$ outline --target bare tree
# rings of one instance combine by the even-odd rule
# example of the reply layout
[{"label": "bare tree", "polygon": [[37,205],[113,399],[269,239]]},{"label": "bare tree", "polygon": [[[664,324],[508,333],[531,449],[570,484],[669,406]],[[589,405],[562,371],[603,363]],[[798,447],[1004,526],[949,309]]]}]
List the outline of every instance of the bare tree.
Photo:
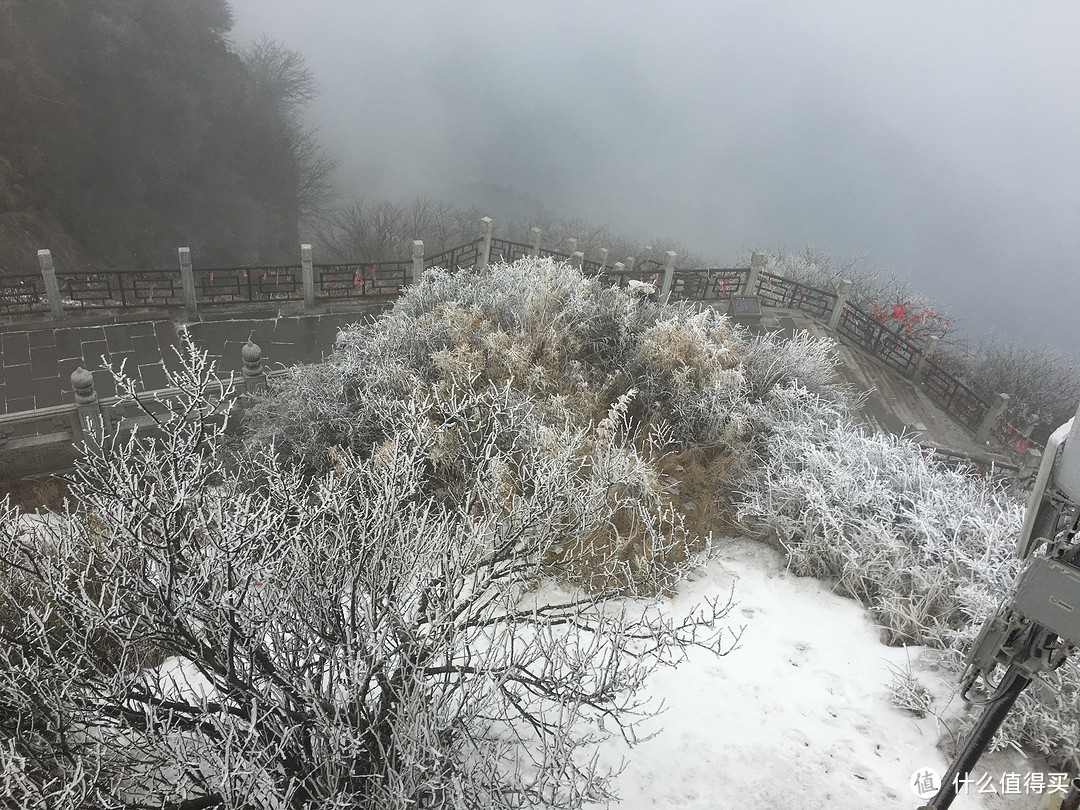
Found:
[{"label": "bare tree", "polygon": [[254,101],[257,108],[273,115],[285,124],[289,137],[289,148],[296,168],[297,202],[301,222],[310,223],[325,212],[338,195],[333,180],[339,161],[326,153],[317,139],[315,129],[305,125],[301,114],[318,94],[319,87],[301,52],[287,48],[282,43],[264,37],[241,50],[241,56],[252,80]]},{"label": "bare tree", "polygon": [[[245,807],[576,807],[607,796],[606,778],[587,754],[593,742],[616,729],[633,741],[635,724],[649,712],[636,692],[656,665],[677,661],[691,645],[724,652],[718,625],[729,606],[712,602],[684,619],[667,619],[654,607],[632,609],[598,579],[589,590],[557,584],[561,571],[610,525],[644,526],[654,545],[669,542],[670,517],[632,494],[639,469],[623,435],[625,410],[616,409],[599,432],[536,433],[531,411],[500,390],[420,394],[401,409],[389,437],[369,458],[335,450],[332,472],[312,479],[279,462],[272,451],[231,456],[224,443],[230,393],[216,389],[210,365],[189,346],[185,367],[172,381],[180,393],[165,403],[143,403],[152,427],[88,452],[70,484],[77,509],[29,522],[5,506],[0,517],[0,755],[8,798],[19,806],[168,808]],[[432,490],[432,465],[456,441],[468,460],[457,498]],[[596,562],[616,569],[629,565],[613,544]],[[637,580],[673,573],[658,569],[636,571]]]}]

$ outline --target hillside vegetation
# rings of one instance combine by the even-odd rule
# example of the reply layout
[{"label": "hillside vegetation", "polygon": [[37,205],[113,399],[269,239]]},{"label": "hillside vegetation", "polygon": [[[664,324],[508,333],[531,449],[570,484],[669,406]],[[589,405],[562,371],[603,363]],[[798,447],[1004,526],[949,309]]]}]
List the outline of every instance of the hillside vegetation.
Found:
[{"label": "hillside vegetation", "polygon": [[147,3],[142,0],[0,0],[0,241],[5,246],[0,273],[36,272],[36,250],[51,247],[62,269],[165,267],[175,264],[177,246],[188,244],[201,264],[278,260],[296,254],[300,175],[297,131],[291,120],[287,87],[258,76],[255,48],[243,59],[227,42],[233,19],[226,0]]}]

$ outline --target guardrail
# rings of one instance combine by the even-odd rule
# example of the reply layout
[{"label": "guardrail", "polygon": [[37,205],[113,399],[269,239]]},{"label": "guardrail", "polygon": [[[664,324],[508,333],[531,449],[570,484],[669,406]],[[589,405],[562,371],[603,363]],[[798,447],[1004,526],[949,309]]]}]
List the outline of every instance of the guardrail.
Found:
[{"label": "guardrail", "polygon": [[[77,444],[85,441],[100,442],[109,437],[135,429],[154,428],[157,416],[167,413],[170,401],[183,392],[174,387],[138,392],[133,396],[113,396],[99,399],[93,387],[93,376],[80,368],[72,374],[75,403],[0,415],[0,468],[6,471],[18,469],[23,475],[66,468],[74,458]],[[263,366],[261,348],[250,342],[242,349],[244,368],[242,373],[210,381],[207,391],[220,393],[231,385],[232,391],[225,404],[229,410],[244,411],[244,396],[264,390],[267,380],[285,376],[287,369],[268,370]]]},{"label": "guardrail", "polygon": [[[491,234],[491,219],[483,218],[480,238],[430,256],[423,255],[423,242],[415,241],[413,261],[350,262],[337,264],[312,264],[309,245],[300,265],[192,268],[183,248],[178,270],[111,271],[87,274],[55,272],[48,250],[39,252],[43,274],[12,276],[0,280],[0,315],[22,315],[49,312],[60,318],[65,309],[186,306],[191,313],[201,304],[244,303],[302,300],[306,302],[394,297],[426,269],[441,267],[451,270],[483,266],[486,262],[515,261],[526,256],[548,257],[578,265],[586,275],[623,287],[633,280],[661,285],[666,267],[653,259],[609,263],[606,249],[601,251],[601,260],[586,259],[571,239],[570,253],[540,247],[540,230],[534,228],[532,245],[496,238]],[[692,301],[723,301],[738,293],[757,295],[765,305],[799,310],[828,323],[838,337],[870,354],[891,368],[917,381],[930,398],[965,427],[978,434],[995,420],[995,437],[1016,450],[1037,446],[1006,419],[997,420],[995,406],[930,359],[931,348],[890,330],[883,322],[849,302],[844,288],[839,293],[817,288],[762,270],[759,255],[749,268],[673,268],[667,283],[671,298]],[[0,425],[0,436],[18,427]]]}]

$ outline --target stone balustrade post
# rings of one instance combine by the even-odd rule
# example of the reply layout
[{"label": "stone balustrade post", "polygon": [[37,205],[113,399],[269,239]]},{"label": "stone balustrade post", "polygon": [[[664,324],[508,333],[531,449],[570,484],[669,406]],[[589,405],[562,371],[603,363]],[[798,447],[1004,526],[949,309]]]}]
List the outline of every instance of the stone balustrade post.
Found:
[{"label": "stone balustrade post", "polygon": [[621,277],[619,281],[619,286],[623,287],[627,286],[630,275],[634,271],[635,260],[635,256],[627,256],[623,263],[626,271],[626,275]]},{"label": "stone balustrade post", "polygon": [[189,318],[194,319],[198,318],[196,291],[192,267],[190,247],[180,247],[178,251],[180,268],[186,313]]},{"label": "stone balustrade post", "polygon": [[302,283],[305,308],[313,308],[315,303],[314,294],[314,273],[312,247],[310,244],[301,244]]},{"label": "stone balustrade post", "polygon": [[423,240],[414,240],[412,244],[413,248],[412,257],[412,283],[416,285],[421,283],[424,272],[424,256],[425,248]]},{"label": "stone balustrade post", "polygon": [[569,257],[568,261],[572,263],[574,253],[577,251],[577,238],[568,238],[567,241],[568,250],[567,251]]},{"label": "stone balustrade post", "polygon": [[530,256],[534,257],[538,257],[540,249],[540,245],[542,230],[538,227],[532,227],[530,230],[531,239]]},{"label": "stone balustrade post", "polygon": [[580,269],[583,265],[584,257],[584,253],[581,251],[574,251],[570,257],[569,263],[572,268]]},{"label": "stone balustrade post", "polygon": [[263,355],[261,347],[249,339],[241,350],[241,356],[243,364],[242,374],[245,393],[248,398],[265,390],[266,382],[265,368],[262,359]]},{"label": "stone balustrade post", "polygon": [[599,272],[602,274],[606,269],[609,255],[609,248],[601,248],[599,252],[600,254],[600,268]]},{"label": "stone balustrade post", "polygon": [[757,296],[760,274],[764,267],[764,254],[755,252],[751,254],[750,270],[747,279],[746,286],[741,295],[750,296]]},{"label": "stone balustrade post", "polygon": [[977,430],[974,439],[975,443],[979,445],[985,444],[988,440],[992,431],[997,424],[1008,405],[1009,399],[1009,395],[1000,392],[997,397],[984,417]]},{"label": "stone balustrade post", "polygon": [[53,260],[50,249],[38,250],[38,260],[50,309],[51,317],[56,320],[60,320],[64,318],[63,305]]},{"label": "stone balustrade post", "polygon": [[853,285],[852,281],[845,279],[841,281],[836,300],[828,320],[828,328],[833,331],[837,329],[845,306],[848,300],[849,295]]},{"label": "stone balustrade post", "polygon": [[109,429],[96,392],[92,373],[80,366],[70,376],[76,404],[78,428],[77,437],[81,437],[90,450],[99,450],[105,441]]},{"label": "stone balustrade post", "polygon": [[477,270],[485,270],[489,265],[490,261],[493,230],[493,219],[485,215],[480,221],[482,243],[477,264]]},{"label": "stone balustrade post", "polygon": [[659,294],[659,301],[665,304],[669,302],[673,277],[677,255],[675,251],[666,251],[666,257]]},{"label": "stone balustrade post", "polygon": [[918,357],[912,377],[913,381],[919,381],[922,377],[928,364],[936,350],[940,340],[938,336],[930,336]]}]

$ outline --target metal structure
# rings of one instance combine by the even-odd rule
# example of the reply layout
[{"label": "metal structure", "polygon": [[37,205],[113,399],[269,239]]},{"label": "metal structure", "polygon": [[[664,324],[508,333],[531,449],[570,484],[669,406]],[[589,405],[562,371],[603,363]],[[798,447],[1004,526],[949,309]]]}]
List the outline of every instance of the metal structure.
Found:
[{"label": "metal structure", "polygon": [[[1080,407],[1075,417],[1051,435],[1028,504],[1018,544],[1018,557],[1028,561],[999,610],[986,621],[968,657],[961,681],[961,695],[971,703],[982,702],[983,711],[946,773],[936,796],[919,810],[947,810],[958,792],[1022,691],[1044,673],[1060,668],[1080,644]],[[971,695],[980,680],[990,696],[981,702]],[[995,681],[997,671],[1004,673]]]}]

